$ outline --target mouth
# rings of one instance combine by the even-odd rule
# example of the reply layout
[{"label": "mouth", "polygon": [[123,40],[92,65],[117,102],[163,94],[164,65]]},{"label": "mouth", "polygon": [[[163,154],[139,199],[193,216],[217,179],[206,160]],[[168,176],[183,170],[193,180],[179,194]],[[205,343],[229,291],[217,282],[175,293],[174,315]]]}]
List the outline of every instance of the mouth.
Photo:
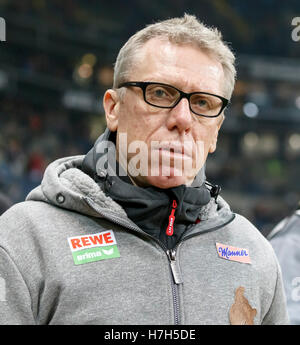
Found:
[{"label": "mouth", "polygon": [[152,145],[152,149],[157,150],[162,153],[164,154],[168,154],[171,156],[185,156],[192,157],[192,143],[190,142],[186,142],[182,143],[178,142],[164,142],[156,143],[156,141],[154,145]]}]

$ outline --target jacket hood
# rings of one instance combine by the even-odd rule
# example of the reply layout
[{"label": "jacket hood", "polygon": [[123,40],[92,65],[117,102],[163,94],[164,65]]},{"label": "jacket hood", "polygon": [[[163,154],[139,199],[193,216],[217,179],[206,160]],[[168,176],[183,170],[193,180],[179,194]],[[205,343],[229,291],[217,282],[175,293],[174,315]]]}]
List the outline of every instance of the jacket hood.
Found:
[{"label": "jacket hood", "polygon": [[[170,192],[178,197],[178,192],[181,206],[179,214],[182,219],[183,223],[201,219],[201,225],[206,226],[205,221],[210,220],[214,227],[225,223],[232,219],[232,214],[226,202],[220,197],[212,198],[210,191],[205,184],[204,169],[196,176],[191,186],[181,186],[167,190],[160,190],[158,196],[156,187],[142,188],[133,185],[127,175],[120,177],[120,167],[116,162],[114,151],[108,152],[111,148],[115,151],[115,134],[107,129],[97,140],[93,148],[84,156],[74,156],[59,159],[53,162],[46,168],[41,185],[36,188],[29,193],[26,200],[43,201],[53,205],[93,217],[105,217],[136,228],[145,224],[139,223],[130,213],[127,203],[121,202],[128,199],[132,203],[138,196],[143,203],[138,205],[147,212],[145,220],[149,219],[149,211],[153,207],[157,209],[156,203],[151,203],[152,197],[158,200],[166,198],[164,194]],[[158,207],[165,209],[166,204]],[[183,204],[182,197],[187,201]],[[113,183],[119,186],[113,188]],[[157,225],[161,223],[159,217]],[[148,197],[148,203],[144,204]],[[148,192],[152,193],[149,198]],[[142,215],[137,215],[138,219]]]},{"label": "jacket hood", "polygon": [[[53,161],[46,169],[41,184],[30,192],[25,200],[40,201],[62,208],[77,212],[88,216],[102,218],[101,211],[124,220],[128,224],[135,224],[128,218],[124,209],[117,203],[103,192],[98,184],[88,175],[81,170],[82,164],[85,157],[84,155],[63,158]],[[211,226],[218,227],[232,219],[232,213],[229,206],[223,198],[219,195],[216,200],[212,198],[209,203],[201,209],[201,225],[205,228]]]},{"label": "jacket hood", "polygon": [[97,206],[104,209],[108,209],[115,213],[126,216],[126,214],[122,207],[115,202],[103,192],[98,184],[88,175],[81,171],[81,166],[85,155],[81,155],[62,158],[54,161],[46,169],[41,184],[30,192],[26,198],[28,200],[43,201],[56,206],[81,213],[90,216],[100,216],[94,209],[90,207],[86,201],[88,199],[92,200]]}]

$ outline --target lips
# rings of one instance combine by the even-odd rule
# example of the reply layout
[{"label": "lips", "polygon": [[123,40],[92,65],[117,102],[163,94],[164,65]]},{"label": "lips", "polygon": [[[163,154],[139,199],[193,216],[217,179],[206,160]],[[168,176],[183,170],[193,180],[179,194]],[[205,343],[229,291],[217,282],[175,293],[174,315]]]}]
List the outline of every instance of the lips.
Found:
[{"label": "lips", "polygon": [[161,142],[152,142],[151,144],[151,148],[155,150],[159,150],[161,152],[177,154],[183,155],[187,156],[192,157],[192,152],[193,147],[192,142],[188,141],[182,142],[184,143],[173,141],[165,141]]}]

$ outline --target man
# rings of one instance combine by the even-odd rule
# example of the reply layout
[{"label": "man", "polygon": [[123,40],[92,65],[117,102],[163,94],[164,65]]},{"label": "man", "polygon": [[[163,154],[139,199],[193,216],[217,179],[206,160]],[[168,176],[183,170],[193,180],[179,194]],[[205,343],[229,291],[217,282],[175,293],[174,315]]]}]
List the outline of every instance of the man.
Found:
[{"label": "man", "polygon": [[282,271],[283,281],[287,298],[287,308],[291,324],[300,325],[300,246],[300,202],[298,205],[298,209],[279,223],[268,236],[278,258]]},{"label": "man", "polygon": [[54,162],[46,169],[41,186],[31,192],[24,203],[15,206],[1,218],[1,248],[0,273],[6,282],[6,301],[0,307],[0,319],[2,323],[58,324],[282,324],[288,323],[280,271],[272,248],[255,227],[240,215],[233,214],[226,202],[218,194],[218,187],[205,183],[204,166],[207,155],[215,151],[218,133],[224,117],[224,110],[232,93],[235,78],[234,55],[223,42],[217,30],[208,28],[188,14],[148,26],[131,37],[121,50],[115,64],[114,87],[106,92],[103,101],[108,128],[87,155],[64,158]]}]

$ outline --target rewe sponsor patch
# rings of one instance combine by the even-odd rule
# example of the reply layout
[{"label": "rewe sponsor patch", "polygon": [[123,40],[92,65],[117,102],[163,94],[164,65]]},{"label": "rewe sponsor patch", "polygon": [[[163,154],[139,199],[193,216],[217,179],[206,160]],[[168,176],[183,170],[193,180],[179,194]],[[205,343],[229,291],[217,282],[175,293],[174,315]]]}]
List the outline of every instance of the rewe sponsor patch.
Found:
[{"label": "rewe sponsor patch", "polygon": [[113,232],[114,231],[110,230],[95,234],[90,234],[82,236],[77,236],[68,238],[68,242],[71,249],[74,261],[76,265],[102,260],[120,257],[119,251],[117,247],[117,243]]},{"label": "rewe sponsor patch", "polygon": [[251,262],[249,252],[249,250],[245,248],[241,248],[235,247],[229,245],[218,243],[216,243],[217,252],[219,256],[220,257],[227,260],[235,261],[243,263],[247,263],[250,264]]}]

